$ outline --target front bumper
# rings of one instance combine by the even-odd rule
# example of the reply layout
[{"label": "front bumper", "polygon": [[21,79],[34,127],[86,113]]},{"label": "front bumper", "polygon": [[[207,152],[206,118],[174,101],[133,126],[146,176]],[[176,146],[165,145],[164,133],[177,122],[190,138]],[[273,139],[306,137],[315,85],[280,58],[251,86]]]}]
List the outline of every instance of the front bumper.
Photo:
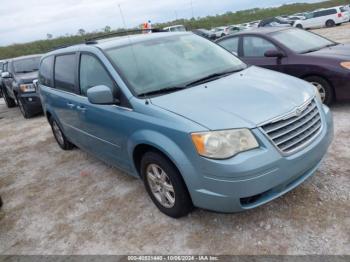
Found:
[{"label": "front bumper", "polygon": [[246,152],[238,155],[232,159],[220,161],[202,158],[200,165],[200,175],[201,179],[196,181],[198,188],[190,191],[193,203],[198,207],[221,212],[237,212],[257,207],[266,203],[282,195],[296,187],[315,173],[325,155],[333,137],[333,122],[330,110],[324,105],[324,114],[321,114],[323,122],[323,128],[321,134],[310,144],[295,154],[288,156],[281,155],[262,133],[257,130],[253,131],[257,137],[262,143],[264,147]]},{"label": "front bumper", "polygon": [[28,112],[30,112],[30,114],[37,114],[43,112],[41,101],[38,93],[34,92],[30,93],[20,93],[18,96],[19,100],[20,98],[22,102]]}]

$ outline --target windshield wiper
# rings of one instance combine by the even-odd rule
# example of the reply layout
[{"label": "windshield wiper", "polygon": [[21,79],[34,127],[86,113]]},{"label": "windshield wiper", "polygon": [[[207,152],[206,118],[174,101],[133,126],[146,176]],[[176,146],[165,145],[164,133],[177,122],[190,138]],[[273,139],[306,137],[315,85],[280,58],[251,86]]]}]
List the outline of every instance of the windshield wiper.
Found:
[{"label": "windshield wiper", "polygon": [[15,73],[28,73],[33,72],[38,70],[36,69],[32,69],[34,70],[28,70],[18,71]]},{"label": "windshield wiper", "polygon": [[214,73],[201,78],[194,81],[190,82],[186,84],[186,87],[189,87],[197,85],[208,82],[212,81],[217,79],[228,75],[239,71],[243,70],[243,68],[239,68],[241,69],[229,70],[217,73]]},{"label": "windshield wiper", "polygon": [[229,70],[218,73],[214,73],[191,82],[184,84],[186,85],[178,86],[174,86],[160,89],[138,94],[138,97],[150,96],[154,95],[163,94],[174,92],[188,88],[196,85],[199,84],[208,82],[233,73],[243,70],[243,68],[239,68],[241,69]]},{"label": "windshield wiper", "polygon": [[184,86],[172,86],[174,87],[169,87],[160,89],[147,92],[139,94],[138,93],[138,97],[150,96],[155,95],[169,93],[185,89],[188,87]]},{"label": "windshield wiper", "polygon": [[309,53],[313,52],[318,51],[324,48],[330,47],[338,45],[338,43],[331,43],[333,44],[329,44],[325,46],[311,49],[305,51],[300,54],[303,54]]},{"label": "windshield wiper", "polygon": [[303,52],[300,53],[303,54],[304,54],[318,51],[322,49],[323,48],[313,48],[315,49],[310,49]]},{"label": "windshield wiper", "polygon": [[329,44],[324,47],[330,47],[340,45],[337,43],[331,43],[333,44]]}]

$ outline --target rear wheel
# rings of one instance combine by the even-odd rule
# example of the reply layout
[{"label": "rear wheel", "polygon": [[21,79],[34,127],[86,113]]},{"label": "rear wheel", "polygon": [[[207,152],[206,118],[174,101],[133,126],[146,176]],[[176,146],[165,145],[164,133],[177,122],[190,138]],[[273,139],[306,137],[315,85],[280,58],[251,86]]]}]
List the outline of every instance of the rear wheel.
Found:
[{"label": "rear wheel", "polygon": [[50,124],[55,138],[60,147],[64,150],[70,150],[74,148],[74,145],[70,142],[67,139],[63,133],[60,127],[56,121],[51,117],[50,116],[49,122]]},{"label": "rear wheel", "polygon": [[329,105],[333,102],[334,96],[334,92],[332,87],[328,82],[328,81],[321,77],[315,76],[311,76],[304,79],[315,86],[319,92],[320,95],[323,103]]},{"label": "rear wheel", "polygon": [[335,21],[333,20],[327,20],[326,23],[326,27],[334,27],[335,25]]},{"label": "rear wheel", "polygon": [[148,152],[142,157],[141,164],[141,174],[147,191],[150,197],[159,210],[170,217],[177,218],[183,217],[190,213],[193,208],[192,202],[184,182],[180,174],[174,165],[165,157],[159,153],[155,152]]},{"label": "rear wheel", "polygon": [[8,108],[12,108],[16,106],[16,104],[15,100],[10,97],[9,96],[5,87],[3,87],[2,90],[3,96],[6,104]]},{"label": "rear wheel", "polygon": [[296,27],[300,29],[304,28],[303,27],[301,24],[297,24]]}]

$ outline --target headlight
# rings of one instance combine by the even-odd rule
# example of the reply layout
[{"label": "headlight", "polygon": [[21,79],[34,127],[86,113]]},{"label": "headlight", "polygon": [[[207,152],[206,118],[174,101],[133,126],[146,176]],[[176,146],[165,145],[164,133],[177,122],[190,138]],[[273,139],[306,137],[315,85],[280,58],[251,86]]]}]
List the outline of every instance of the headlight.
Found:
[{"label": "headlight", "polygon": [[196,148],[199,155],[210,158],[217,159],[226,159],[232,157],[240,152],[245,151],[252,149],[257,148],[259,145],[251,131],[247,129],[234,129],[230,130],[193,133],[191,134],[193,142]]},{"label": "headlight", "polygon": [[341,62],[340,64],[343,68],[350,69],[350,61],[343,61],[345,62]]},{"label": "headlight", "polygon": [[21,84],[20,86],[20,90],[23,92],[35,92],[35,88],[34,84]]}]

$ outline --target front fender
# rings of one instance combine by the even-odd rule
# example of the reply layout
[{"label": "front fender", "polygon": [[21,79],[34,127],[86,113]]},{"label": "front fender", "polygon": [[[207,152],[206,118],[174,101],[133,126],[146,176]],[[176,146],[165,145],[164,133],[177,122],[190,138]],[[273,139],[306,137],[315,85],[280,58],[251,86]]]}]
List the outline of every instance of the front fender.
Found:
[{"label": "front fender", "polygon": [[[127,146],[128,155],[130,159],[133,159],[133,153],[135,149],[138,145],[143,144],[151,146],[157,149],[166,155],[173,163],[178,169],[181,174],[190,193],[198,186],[199,178],[197,177],[197,173],[193,165],[189,159],[185,152],[189,152],[190,148],[186,147],[193,147],[193,145],[189,144],[183,148],[181,145],[181,147],[172,139],[161,133],[155,131],[149,130],[141,130],[134,133],[129,139]],[[134,171],[134,173],[137,174],[137,170],[134,163],[132,164]],[[181,141],[181,139],[178,140]]]}]

